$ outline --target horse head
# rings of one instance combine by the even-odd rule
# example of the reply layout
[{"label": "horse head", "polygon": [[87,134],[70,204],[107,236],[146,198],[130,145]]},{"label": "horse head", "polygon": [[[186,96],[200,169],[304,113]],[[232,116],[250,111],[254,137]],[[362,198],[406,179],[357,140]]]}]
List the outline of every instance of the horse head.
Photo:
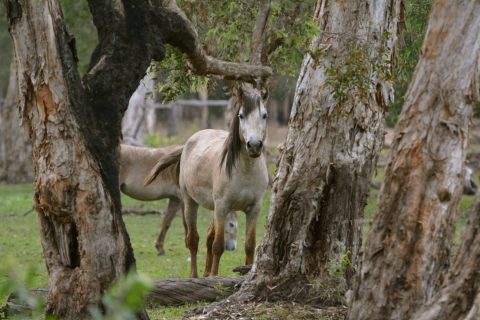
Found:
[{"label": "horse head", "polygon": [[245,145],[247,153],[250,157],[255,158],[260,156],[262,152],[267,129],[267,117],[268,117],[266,108],[260,94],[255,91],[243,96],[243,102],[239,108],[237,113],[239,130],[239,136],[243,144]]}]

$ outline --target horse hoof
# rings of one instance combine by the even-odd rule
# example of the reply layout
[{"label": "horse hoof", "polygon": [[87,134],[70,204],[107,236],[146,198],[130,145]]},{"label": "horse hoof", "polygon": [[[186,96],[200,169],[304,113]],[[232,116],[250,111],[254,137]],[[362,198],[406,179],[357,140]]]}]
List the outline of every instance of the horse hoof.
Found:
[{"label": "horse hoof", "polygon": [[164,250],[162,249],[160,250],[158,250],[157,255],[160,256],[164,256],[165,254]]}]

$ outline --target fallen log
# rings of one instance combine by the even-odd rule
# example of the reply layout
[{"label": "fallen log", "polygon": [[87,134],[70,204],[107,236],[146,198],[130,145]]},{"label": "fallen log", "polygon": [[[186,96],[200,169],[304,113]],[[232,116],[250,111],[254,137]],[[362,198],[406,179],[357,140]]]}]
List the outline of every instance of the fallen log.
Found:
[{"label": "fallen log", "polygon": [[142,216],[149,215],[162,215],[163,213],[162,211],[156,210],[148,210],[131,208],[127,208],[122,210],[122,215],[138,215]]},{"label": "fallen log", "polygon": [[153,290],[147,295],[146,299],[147,303],[159,306],[165,306],[178,305],[202,301],[206,301],[210,302],[227,297],[236,291],[245,278],[242,276],[237,277],[214,277],[206,278],[184,279],[164,279],[155,281]]},{"label": "fallen log", "polygon": [[[245,278],[243,275],[236,277],[216,277],[188,279],[163,279],[154,281],[154,285],[152,290],[146,297],[147,304],[154,306],[172,306],[203,301],[210,302],[227,297],[236,291]],[[16,294],[10,294],[7,300],[7,304],[0,308],[0,318],[2,313],[6,317],[18,314],[29,314],[32,310],[31,304],[21,299]],[[45,302],[49,290],[45,288],[32,289],[29,293],[29,297],[41,297]]]}]

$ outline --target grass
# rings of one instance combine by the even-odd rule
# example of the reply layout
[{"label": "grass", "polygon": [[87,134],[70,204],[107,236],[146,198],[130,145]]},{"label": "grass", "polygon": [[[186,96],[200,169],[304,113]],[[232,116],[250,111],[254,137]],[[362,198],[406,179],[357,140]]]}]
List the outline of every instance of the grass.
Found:
[{"label": "grass", "polygon": [[[33,267],[34,271],[32,279],[29,283],[30,287],[46,287],[48,282],[46,269],[44,263],[39,233],[38,219],[34,212],[27,213],[32,207],[33,186],[29,184],[17,185],[8,185],[0,184],[0,218],[2,222],[2,227],[0,235],[0,257],[1,261],[0,270],[7,265],[15,265],[16,271],[26,273],[28,269]],[[137,262],[137,271],[152,279],[165,278],[185,278],[189,276],[189,253],[184,244],[183,226],[180,218],[175,218],[169,231],[165,243],[166,256],[157,257],[154,244],[159,232],[161,217],[157,215],[140,216],[130,215],[125,215],[124,220],[129,233]],[[235,275],[231,269],[244,264],[244,253],[243,249],[245,224],[243,213],[239,220],[238,247],[234,252],[225,251],[220,266],[220,274],[226,276]],[[200,240],[198,260],[199,273],[203,272],[203,262],[205,258],[205,236],[212,214],[209,210],[200,209],[198,220]],[[178,307],[160,308],[150,308],[149,312],[151,319],[174,319],[181,318],[185,311],[202,304]],[[122,195],[122,201],[124,208],[131,207],[149,209],[158,209],[162,211],[166,208],[167,200],[163,200],[151,202],[140,202]],[[464,196],[460,204],[461,216],[457,224],[456,243],[460,241],[460,231],[466,222],[466,210],[473,204],[474,196]],[[372,189],[365,211],[364,235],[368,230],[369,225],[376,210],[376,199],[379,191]],[[269,204],[270,192],[266,193],[257,226],[257,244],[260,243],[264,230]],[[377,183],[383,181],[384,168],[378,168],[374,179]],[[5,304],[7,296],[0,293],[0,305]],[[0,288],[6,280],[5,274],[0,274]],[[273,174],[274,167],[269,166],[270,174]]]},{"label": "grass", "polygon": [[[2,262],[0,269],[7,265],[15,265],[15,269],[20,273],[26,273],[29,268],[35,268],[33,280],[29,282],[29,288],[46,287],[48,282],[47,273],[44,263],[40,238],[37,215],[33,212],[26,214],[32,207],[33,185],[29,184],[15,185],[0,184],[0,218],[2,222],[2,231],[0,235],[0,258]],[[166,256],[158,257],[154,246],[162,217],[158,215],[137,216],[133,215],[125,215],[124,220],[129,233],[137,262],[137,271],[152,279],[167,278],[185,278],[189,276],[190,265],[188,261],[189,252],[184,245],[184,234],[182,222],[178,216],[174,219],[165,241]],[[231,269],[244,264],[244,252],[243,248],[245,224],[245,219],[242,213],[239,220],[238,246],[236,251],[226,251],[222,257],[220,268],[220,274],[225,276],[236,275]],[[205,243],[205,235],[212,216],[210,211],[200,209],[198,219],[200,241],[198,257],[199,265],[199,272],[203,273],[203,263],[206,254]],[[191,309],[191,304],[183,307],[150,309],[151,319],[175,319],[181,317],[186,310]],[[146,209],[158,209],[162,211],[166,208],[167,200],[163,200],[151,202],[141,202],[122,195],[122,202],[124,207],[142,207]],[[262,211],[257,223],[257,243],[260,242],[266,220],[270,194],[265,195]],[[5,304],[7,296],[0,294],[0,305]],[[3,273],[0,277],[0,288],[6,279]]]}]

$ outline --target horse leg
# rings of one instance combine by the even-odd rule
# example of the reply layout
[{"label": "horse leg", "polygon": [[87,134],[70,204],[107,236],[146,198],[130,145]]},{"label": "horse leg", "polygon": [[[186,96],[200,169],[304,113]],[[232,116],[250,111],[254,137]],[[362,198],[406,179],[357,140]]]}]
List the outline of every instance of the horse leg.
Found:
[{"label": "horse leg", "polygon": [[156,246],[159,257],[165,254],[163,246],[166,234],[177,212],[181,206],[181,201],[176,198],[170,198],[166,212],[161,226],[161,230],[156,242]]},{"label": "horse leg", "polygon": [[184,203],[184,216],[187,229],[186,236],[185,240],[186,246],[190,251],[191,265],[191,278],[198,278],[197,267],[197,256],[199,239],[199,235],[197,229],[197,216],[198,204],[192,199],[188,195],[183,197]]},{"label": "horse leg", "polygon": [[260,210],[260,206],[253,207],[253,209],[246,213],[246,224],[245,247],[245,252],[246,256],[245,263],[247,265],[253,264],[256,244],[256,223]]},{"label": "horse leg", "polygon": [[205,266],[204,277],[208,277],[210,275],[212,264],[213,254],[212,249],[213,251],[213,245],[215,234],[215,229],[214,222],[213,219],[208,229],[207,234],[206,244],[207,248],[206,262]]},{"label": "horse leg", "polygon": [[228,212],[215,203],[214,224],[214,240],[212,246],[212,251],[213,255],[210,276],[214,276],[218,275],[219,265],[220,258],[223,253],[225,248],[224,237],[224,232],[226,216]]}]

